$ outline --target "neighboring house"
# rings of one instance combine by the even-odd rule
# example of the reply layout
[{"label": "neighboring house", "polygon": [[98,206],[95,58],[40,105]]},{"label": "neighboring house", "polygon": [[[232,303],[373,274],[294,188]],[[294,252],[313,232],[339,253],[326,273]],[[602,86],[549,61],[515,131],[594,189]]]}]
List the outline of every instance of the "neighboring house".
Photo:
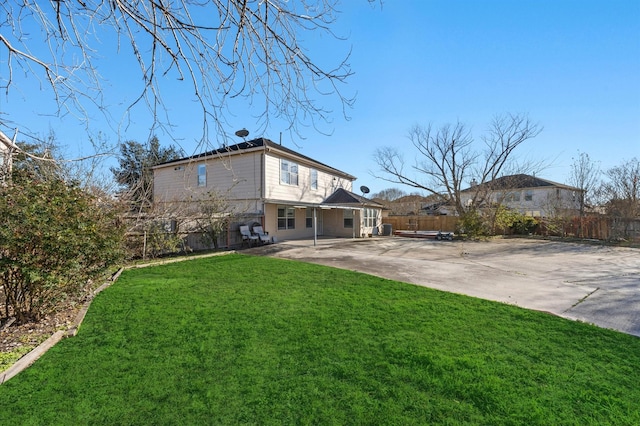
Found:
[{"label": "neighboring house", "polygon": [[428,202],[428,198],[420,195],[412,194],[410,195],[406,195],[391,201],[385,201],[384,203],[389,215],[418,215],[424,205]]},{"label": "neighboring house", "polygon": [[581,189],[524,174],[504,176],[489,182],[482,183],[461,191],[461,200],[463,205],[468,206],[475,204],[480,208],[490,205],[501,204],[509,208],[516,210],[525,215],[537,217],[548,217],[574,215],[579,212],[580,202],[579,194]]},{"label": "neighboring house", "polygon": [[322,235],[340,237],[360,237],[376,234],[380,231],[382,205],[352,193],[353,176],[312,159],[264,138],[260,138],[205,153],[164,163],[154,167],[154,202],[163,205],[192,205],[191,209],[207,199],[207,194],[211,192],[225,198],[236,219],[230,227],[229,244],[238,244],[237,226],[241,223],[259,222],[270,235],[278,239],[292,239],[311,238]]},{"label": "neighboring house", "polygon": [[455,210],[448,201],[436,201],[424,205],[421,210],[421,214],[432,216],[444,216],[455,215]]},{"label": "neighboring house", "polygon": [[385,208],[382,216],[401,216],[424,215],[434,216],[435,215],[445,215],[450,214],[450,210],[446,201],[442,201],[442,197],[433,195],[425,196],[414,194],[410,194],[390,201],[377,199]]}]

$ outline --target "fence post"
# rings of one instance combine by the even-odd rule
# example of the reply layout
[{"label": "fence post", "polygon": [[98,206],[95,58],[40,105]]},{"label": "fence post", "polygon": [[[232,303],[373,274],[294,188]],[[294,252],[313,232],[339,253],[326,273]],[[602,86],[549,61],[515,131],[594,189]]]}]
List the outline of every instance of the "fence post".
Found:
[{"label": "fence post", "polygon": [[146,260],[146,252],[147,236],[147,232],[145,229],[143,239],[143,257],[142,255],[143,260]]}]

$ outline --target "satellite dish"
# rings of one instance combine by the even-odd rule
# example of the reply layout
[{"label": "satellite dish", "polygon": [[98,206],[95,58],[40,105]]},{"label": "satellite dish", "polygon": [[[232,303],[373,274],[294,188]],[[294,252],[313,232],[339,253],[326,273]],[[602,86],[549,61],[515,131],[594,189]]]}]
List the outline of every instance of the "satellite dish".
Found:
[{"label": "satellite dish", "polygon": [[245,129],[242,129],[235,132],[235,134],[236,136],[244,138],[249,135],[249,131]]},{"label": "satellite dish", "polygon": [[364,185],[360,187],[361,192],[364,194],[368,194],[370,191],[370,190],[366,185],[365,187]]}]

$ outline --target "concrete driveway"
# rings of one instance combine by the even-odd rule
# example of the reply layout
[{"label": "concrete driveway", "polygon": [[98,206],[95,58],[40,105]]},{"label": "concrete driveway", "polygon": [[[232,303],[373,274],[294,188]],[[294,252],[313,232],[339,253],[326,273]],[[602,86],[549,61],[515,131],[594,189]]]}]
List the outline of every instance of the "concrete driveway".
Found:
[{"label": "concrete driveway", "polygon": [[272,245],[246,250],[252,253],[321,264],[356,271],[442,290],[515,305],[525,308],[545,311],[567,318],[586,322],[640,336],[640,249],[625,248],[528,239],[499,239],[486,242],[453,242],[395,237],[379,237],[367,239],[320,239],[315,247],[312,241],[285,241]]}]

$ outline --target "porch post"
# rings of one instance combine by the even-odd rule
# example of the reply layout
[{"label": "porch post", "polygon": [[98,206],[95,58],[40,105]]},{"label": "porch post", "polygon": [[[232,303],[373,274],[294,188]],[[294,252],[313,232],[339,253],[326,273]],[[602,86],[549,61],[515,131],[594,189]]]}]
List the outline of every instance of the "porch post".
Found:
[{"label": "porch post", "polygon": [[356,209],[352,209],[352,217],[353,215],[352,224],[352,238],[355,239],[356,225]]},{"label": "porch post", "polygon": [[313,220],[314,238],[314,248],[317,244],[317,207],[314,207],[313,210]]}]

